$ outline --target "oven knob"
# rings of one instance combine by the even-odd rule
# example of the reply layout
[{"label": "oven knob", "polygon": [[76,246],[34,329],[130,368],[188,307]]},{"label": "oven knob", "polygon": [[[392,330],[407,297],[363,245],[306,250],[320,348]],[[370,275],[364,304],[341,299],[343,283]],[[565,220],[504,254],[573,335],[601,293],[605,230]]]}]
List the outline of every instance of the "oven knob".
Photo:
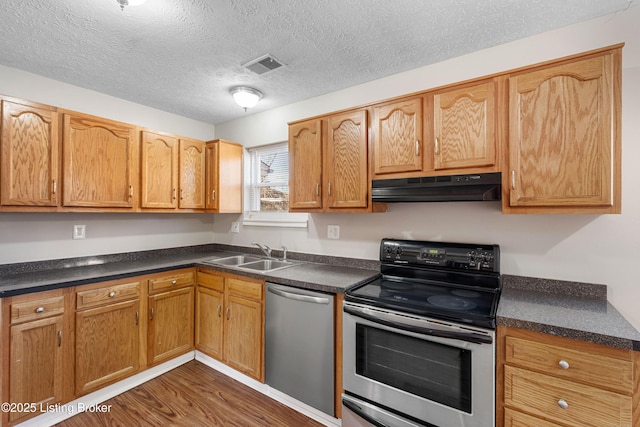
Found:
[{"label": "oven knob", "polygon": [[402,253],[403,252],[401,247],[398,247],[396,251],[397,256],[400,256]]}]

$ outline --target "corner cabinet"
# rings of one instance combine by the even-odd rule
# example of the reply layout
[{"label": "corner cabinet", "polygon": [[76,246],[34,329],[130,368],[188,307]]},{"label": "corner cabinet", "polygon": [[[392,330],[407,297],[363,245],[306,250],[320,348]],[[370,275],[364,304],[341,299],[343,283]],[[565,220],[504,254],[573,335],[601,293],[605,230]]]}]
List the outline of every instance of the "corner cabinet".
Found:
[{"label": "corner cabinet", "polygon": [[[370,212],[375,209],[370,196],[368,125],[368,112],[365,108],[335,114],[321,118],[290,124],[289,130],[290,178],[290,212]],[[375,204],[378,209],[380,204]]]},{"label": "corner cabinet", "polygon": [[205,150],[206,166],[205,207],[207,212],[222,213],[242,213],[243,207],[243,145],[219,139],[206,142]]},{"label": "corner cabinet", "polygon": [[264,381],[264,281],[240,276],[203,270],[198,270],[198,288],[196,294],[196,349],[263,383]]},{"label": "corner cabinet", "polygon": [[503,173],[504,184],[503,211],[507,213],[621,213],[621,49],[621,47],[570,59],[562,62],[527,70],[509,76],[509,154],[508,173]]},{"label": "corner cabinet", "polygon": [[511,427],[524,426],[567,427],[631,427],[640,425],[640,354],[631,350],[626,350],[524,330],[498,326],[497,371],[497,426]]},{"label": "corner cabinet", "polygon": [[123,210],[133,210],[137,204],[136,185],[138,181],[138,140],[135,126],[77,113],[64,112],[63,117],[63,201],[64,207],[97,208]]},{"label": "corner cabinet", "polygon": [[0,168],[1,198],[0,203],[4,206],[19,206],[56,207],[58,203],[59,177],[58,156],[59,152],[58,135],[58,115],[55,108],[26,101],[7,98],[2,101],[2,127],[0,159]]}]

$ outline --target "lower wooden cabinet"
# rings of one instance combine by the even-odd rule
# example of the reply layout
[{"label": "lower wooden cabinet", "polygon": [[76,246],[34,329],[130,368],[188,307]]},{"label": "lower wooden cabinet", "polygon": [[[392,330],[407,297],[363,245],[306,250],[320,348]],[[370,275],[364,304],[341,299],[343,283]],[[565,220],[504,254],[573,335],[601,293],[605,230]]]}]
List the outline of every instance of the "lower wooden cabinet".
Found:
[{"label": "lower wooden cabinet", "polygon": [[640,355],[636,352],[589,343],[545,334],[511,328],[498,327],[498,416],[497,425],[508,427],[522,426],[561,427],[628,427],[640,425],[640,392],[637,385],[640,379]]},{"label": "lower wooden cabinet", "polygon": [[196,348],[206,354],[259,381],[264,382],[264,281],[244,277],[200,270],[198,276],[196,324]]},{"label": "lower wooden cabinet", "polygon": [[141,283],[137,281],[122,281],[118,282],[108,282],[90,286],[76,293],[76,302],[78,309],[75,316],[75,391],[76,397],[91,392],[136,373],[139,369],[140,333],[140,297]]},{"label": "lower wooden cabinet", "polygon": [[[10,329],[10,352],[8,376],[9,380],[9,400],[4,400],[16,405],[32,405],[24,411],[18,407],[8,413],[8,421],[12,423],[20,422],[39,414],[41,408],[61,402],[64,396],[63,383],[65,377],[63,360],[64,350],[67,344],[64,335],[64,298],[61,293],[55,296],[29,295],[15,298],[10,305],[11,324]],[[5,421],[3,411],[3,426]]]}]

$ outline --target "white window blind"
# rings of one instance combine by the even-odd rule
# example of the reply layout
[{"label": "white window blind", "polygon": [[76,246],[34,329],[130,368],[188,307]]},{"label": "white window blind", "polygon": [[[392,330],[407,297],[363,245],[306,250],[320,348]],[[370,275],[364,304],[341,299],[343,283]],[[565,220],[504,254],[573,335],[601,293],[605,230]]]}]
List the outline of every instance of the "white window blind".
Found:
[{"label": "white window blind", "polygon": [[244,216],[243,225],[262,226],[298,227],[307,227],[308,214],[289,213],[289,165],[288,144],[284,142],[275,144],[249,148],[250,158],[249,211]]}]

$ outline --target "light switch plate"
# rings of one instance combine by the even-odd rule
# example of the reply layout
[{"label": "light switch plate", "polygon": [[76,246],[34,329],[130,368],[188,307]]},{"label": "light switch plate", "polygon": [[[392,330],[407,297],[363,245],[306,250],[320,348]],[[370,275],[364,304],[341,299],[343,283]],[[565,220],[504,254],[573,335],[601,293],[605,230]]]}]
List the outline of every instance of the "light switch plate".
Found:
[{"label": "light switch plate", "polygon": [[239,222],[235,221],[237,222],[232,222],[231,227],[231,232],[234,233],[239,233],[240,231],[240,226]]},{"label": "light switch plate", "polygon": [[76,240],[81,239],[85,239],[86,237],[86,225],[74,225],[73,230],[73,239]]}]

